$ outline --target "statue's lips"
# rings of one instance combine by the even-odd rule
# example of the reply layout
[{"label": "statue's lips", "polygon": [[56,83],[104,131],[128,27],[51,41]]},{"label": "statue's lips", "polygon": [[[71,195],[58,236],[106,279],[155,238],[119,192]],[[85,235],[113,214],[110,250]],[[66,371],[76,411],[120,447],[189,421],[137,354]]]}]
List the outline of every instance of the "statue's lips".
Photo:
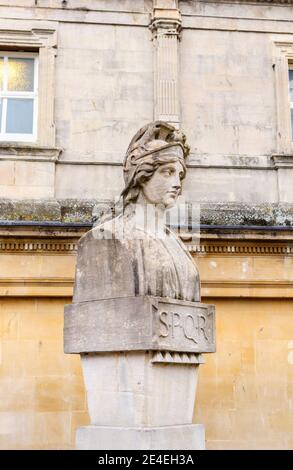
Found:
[{"label": "statue's lips", "polygon": [[168,191],[167,194],[175,196],[177,196],[178,192],[176,191]]}]

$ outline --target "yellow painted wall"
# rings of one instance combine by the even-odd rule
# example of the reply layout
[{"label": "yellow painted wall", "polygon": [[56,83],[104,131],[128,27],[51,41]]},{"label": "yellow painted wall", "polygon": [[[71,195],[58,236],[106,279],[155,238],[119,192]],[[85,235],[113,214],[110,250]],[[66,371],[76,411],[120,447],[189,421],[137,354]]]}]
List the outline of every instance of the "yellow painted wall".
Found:
[{"label": "yellow painted wall", "polygon": [[[201,368],[195,420],[205,424],[208,449],[254,448],[293,448],[293,419],[292,412],[293,388],[293,366],[288,363],[288,343],[293,340],[292,318],[293,300],[249,299],[209,299],[204,300],[215,304],[217,309],[217,354],[206,355],[206,364]],[[0,448],[67,449],[73,447],[76,426],[87,424],[88,420],[79,356],[63,354],[63,305],[70,302],[70,298],[37,298],[8,298],[1,300],[0,330],[1,334],[0,399]]]},{"label": "yellow painted wall", "polygon": [[88,422],[84,390],[79,355],[64,355],[63,350],[63,308],[65,303],[70,303],[70,298],[32,298],[2,298],[0,302],[0,339],[1,352],[0,375],[0,449],[67,449],[73,447],[76,426],[81,425]]},{"label": "yellow painted wall", "polygon": [[289,361],[290,343],[293,339],[293,299],[202,299],[216,305],[217,345],[217,353],[205,356],[206,364],[201,369],[195,417],[196,421],[205,424],[206,429],[207,445],[208,449],[293,449],[293,360]]}]

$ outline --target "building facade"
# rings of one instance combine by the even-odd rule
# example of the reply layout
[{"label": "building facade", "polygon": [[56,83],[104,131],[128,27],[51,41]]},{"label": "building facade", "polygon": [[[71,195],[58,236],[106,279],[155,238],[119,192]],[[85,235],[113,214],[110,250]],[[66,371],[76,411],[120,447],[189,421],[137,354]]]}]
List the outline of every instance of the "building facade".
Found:
[{"label": "building facade", "polygon": [[122,161],[130,139],[141,126],[155,119],[162,119],[183,128],[191,148],[184,194],[186,202],[200,208],[200,239],[193,236],[197,221],[190,220],[191,229],[181,235],[200,269],[203,301],[217,305],[217,352],[208,356],[201,370],[194,420],[206,426],[207,449],[293,449],[293,228],[293,0],[274,1],[217,0],[107,0],[2,0],[0,8],[0,68],[1,88],[0,177],[0,378],[0,449],[73,449],[76,427],[89,422],[79,357],[63,355],[63,307],[71,302],[78,240],[111,206],[123,187]]}]

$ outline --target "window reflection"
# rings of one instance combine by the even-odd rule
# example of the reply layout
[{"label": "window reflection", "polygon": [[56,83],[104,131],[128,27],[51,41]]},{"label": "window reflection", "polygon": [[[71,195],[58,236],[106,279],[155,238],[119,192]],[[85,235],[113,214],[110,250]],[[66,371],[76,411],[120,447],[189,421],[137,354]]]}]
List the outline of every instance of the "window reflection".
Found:
[{"label": "window reflection", "polygon": [[35,75],[37,71],[37,62],[35,58],[35,54],[29,55],[25,52],[23,55],[14,53],[8,54],[1,51],[0,56],[0,141],[35,141],[37,108],[37,93]]},{"label": "window reflection", "polygon": [[3,90],[3,75],[4,61],[3,57],[0,57],[0,90]]},{"label": "window reflection", "polygon": [[290,100],[292,104],[293,101],[293,69],[290,69],[289,72],[289,84]]},{"label": "window reflection", "polygon": [[33,100],[29,99],[8,99],[7,106],[7,112],[6,131],[7,133],[24,134],[31,134],[33,130]]},{"label": "window reflection", "polygon": [[13,58],[9,57],[8,62],[8,91],[33,91],[34,87],[34,63],[33,59],[23,58]]},{"label": "window reflection", "polygon": [[293,69],[289,69],[289,94],[291,113],[291,139],[293,142]]}]

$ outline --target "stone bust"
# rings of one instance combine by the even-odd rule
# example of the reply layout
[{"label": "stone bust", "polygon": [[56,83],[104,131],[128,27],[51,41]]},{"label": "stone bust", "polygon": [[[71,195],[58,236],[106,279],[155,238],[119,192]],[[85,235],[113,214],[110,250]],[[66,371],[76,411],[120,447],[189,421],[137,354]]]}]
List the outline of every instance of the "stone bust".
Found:
[{"label": "stone bust", "polygon": [[200,283],[197,269],[190,255],[177,235],[164,224],[165,211],[175,204],[182,189],[182,183],[186,174],[186,158],[190,150],[185,142],[185,135],[165,122],[157,121],[142,127],[133,138],[127,150],[123,165],[125,186],[121,194],[123,202],[123,211],[119,216],[97,226],[83,236],[79,243],[74,295],[74,302],[147,295],[196,302],[200,302]]}]

